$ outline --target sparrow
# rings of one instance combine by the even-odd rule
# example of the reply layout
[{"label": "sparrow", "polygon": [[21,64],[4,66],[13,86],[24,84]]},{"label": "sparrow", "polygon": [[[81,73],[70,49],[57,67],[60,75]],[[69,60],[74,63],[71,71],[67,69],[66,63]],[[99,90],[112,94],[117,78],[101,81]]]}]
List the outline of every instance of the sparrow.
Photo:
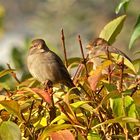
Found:
[{"label": "sparrow", "polygon": [[117,54],[125,58],[131,62],[132,62],[130,58],[124,53],[118,49],[110,45],[107,41],[102,38],[96,38],[95,40],[89,43],[90,44],[85,47],[89,50],[88,55],[89,53],[89,59],[92,59],[94,64],[94,69],[96,69],[96,67],[102,64],[102,63],[105,59],[105,56],[107,59],[106,55],[107,57],[107,50],[109,54]]},{"label": "sparrow", "polygon": [[[47,82],[45,81],[49,81],[53,83],[51,84],[56,84],[60,83],[68,87],[68,88],[72,88],[75,87],[75,86],[72,81],[70,76],[63,62],[57,54],[50,50],[43,39],[36,39],[31,42],[31,46],[29,50],[29,53],[27,57],[27,64],[29,71],[33,77],[43,84]],[[80,95],[80,91],[78,89],[74,88],[72,91],[76,94]]]}]

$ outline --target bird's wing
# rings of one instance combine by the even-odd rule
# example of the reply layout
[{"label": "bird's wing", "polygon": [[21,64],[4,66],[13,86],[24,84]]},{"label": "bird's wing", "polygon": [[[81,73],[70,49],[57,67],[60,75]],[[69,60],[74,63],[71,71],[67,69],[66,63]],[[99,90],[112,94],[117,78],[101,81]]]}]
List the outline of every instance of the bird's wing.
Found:
[{"label": "bird's wing", "polygon": [[59,82],[61,82],[67,86],[69,87],[73,87],[74,85],[66,68],[63,62],[58,55],[51,51],[49,51],[48,54],[49,56],[52,69],[54,69],[53,72],[54,76],[55,74],[57,78],[58,74],[60,78],[58,79],[62,80]]},{"label": "bird's wing", "polygon": [[109,51],[110,53],[114,53],[119,54],[127,59],[131,62],[133,61],[124,53],[120,50],[112,46],[109,46]]}]

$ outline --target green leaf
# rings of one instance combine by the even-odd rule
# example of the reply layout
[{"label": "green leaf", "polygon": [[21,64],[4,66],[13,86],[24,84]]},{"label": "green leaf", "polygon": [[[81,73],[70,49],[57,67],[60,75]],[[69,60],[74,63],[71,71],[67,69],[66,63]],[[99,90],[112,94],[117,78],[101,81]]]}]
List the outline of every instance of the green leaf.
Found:
[{"label": "green leaf", "polygon": [[4,70],[0,72],[0,77],[2,77],[14,71],[14,69],[6,69],[8,70]]},{"label": "green leaf", "polygon": [[6,121],[2,122],[2,124],[0,126],[0,140],[21,140],[21,133],[19,128],[18,125],[17,125],[14,123],[10,121]]},{"label": "green leaf", "polygon": [[94,109],[91,105],[87,104],[84,104],[80,107],[82,108],[90,112],[90,113],[94,111]]},{"label": "green leaf", "polygon": [[123,7],[124,11],[125,9],[125,13],[127,9],[129,4],[130,0],[121,0],[115,11],[117,15]]},{"label": "green leaf", "polygon": [[37,130],[41,128],[46,126],[47,125],[47,121],[46,117],[41,117],[41,119],[33,124],[36,129]]},{"label": "green leaf", "polygon": [[117,117],[124,116],[123,103],[122,98],[121,97],[118,97],[110,99],[110,105],[112,109],[112,111],[115,117]]},{"label": "green leaf", "polygon": [[68,59],[68,64],[69,64],[67,69],[68,69],[69,72],[70,70],[70,69],[74,68],[78,66],[81,60],[81,58],[77,57],[72,58]]},{"label": "green leaf", "polygon": [[66,121],[64,120],[68,120],[66,116],[64,116],[66,115],[62,113],[58,116],[53,120],[52,120],[51,124],[53,124],[57,122],[57,124],[61,124],[59,123]]},{"label": "green leaf", "polygon": [[69,105],[76,109],[77,108],[78,108],[84,104],[90,103],[88,102],[90,101],[80,101],[76,102]]},{"label": "green leaf", "polygon": [[[135,73],[136,73],[135,67],[134,66],[128,59],[124,57],[124,64],[129,68]],[[113,53],[110,55],[112,55],[116,63],[117,62],[121,62],[123,57],[124,56],[122,56],[118,54]]]},{"label": "green leaf", "polygon": [[88,133],[88,137],[87,135],[88,140],[101,140],[100,135],[94,132],[92,132]]},{"label": "green leaf", "polygon": [[5,101],[0,101],[0,104],[5,107],[6,110],[12,114],[16,115],[22,122],[22,120],[20,108],[20,106],[17,101],[11,100],[3,100]]},{"label": "green leaf", "polygon": [[77,63],[75,62],[79,63],[81,60],[81,58],[79,57],[72,57],[74,58],[69,58],[68,61],[69,65],[73,63]]},{"label": "green leaf", "polygon": [[137,90],[133,95],[132,97],[137,107],[138,107],[139,115],[140,117],[140,90]]},{"label": "green leaf", "polygon": [[101,103],[101,105],[106,103],[110,98],[115,98],[121,95],[117,94],[119,92],[115,91],[112,91],[114,92],[111,92],[105,96],[104,97],[101,102],[100,105]]},{"label": "green leaf", "polygon": [[133,97],[127,96],[125,98],[125,111],[128,117],[131,117],[136,118],[136,107],[134,103],[134,100],[131,98]]},{"label": "green leaf", "polygon": [[133,61],[133,64],[135,68],[137,74],[140,74],[140,59],[137,59]]},{"label": "green leaf", "polygon": [[116,36],[121,32],[124,22],[126,18],[126,15],[122,15],[124,16],[121,16],[113,20],[106,25],[101,32],[99,36],[100,37],[106,40],[107,41],[111,44],[115,41]]},{"label": "green leaf", "polygon": [[96,128],[106,124],[119,123],[133,123],[138,126],[140,126],[140,121],[137,119],[129,117],[115,117],[117,118],[106,120],[105,122],[101,123],[98,124],[91,128],[92,130],[96,129]]},{"label": "green leaf", "polygon": [[109,93],[110,92],[117,90],[117,86],[113,84],[103,82],[103,84]]},{"label": "green leaf", "polygon": [[126,115],[129,117],[137,118],[136,117],[136,107],[132,98],[133,97],[127,96],[124,97],[124,102],[122,98],[123,97],[119,97],[110,99],[110,105],[112,109],[114,116],[118,117]]},{"label": "green leaf", "polygon": [[131,38],[129,44],[129,49],[131,49],[136,40],[140,37],[140,14],[139,16],[136,23],[134,27],[133,34],[132,32]]}]

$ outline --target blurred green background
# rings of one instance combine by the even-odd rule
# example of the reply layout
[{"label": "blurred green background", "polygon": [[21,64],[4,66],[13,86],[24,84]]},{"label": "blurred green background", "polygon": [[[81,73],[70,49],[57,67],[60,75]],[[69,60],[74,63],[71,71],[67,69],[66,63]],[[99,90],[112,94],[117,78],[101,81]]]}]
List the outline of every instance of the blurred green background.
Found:
[{"label": "blurred green background", "polygon": [[[120,1],[118,0],[64,0],[6,0],[8,1],[2,0],[0,2],[0,53],[0,70],[7,68],[6,63],[10,64],[12,68],[15,68],[18,72],[18,76],[24,79],[28,75],[28,71],[26,65],[26,58],[27,52],[30,42],[34,38],[41,38],[45,39],[49,47],[53,50],[63,58],[63,53],[61,45],[61,31],[62,27],[64,30],[66,41],[66,46],[69,57],[81,56],[78,42],[77,37],[80,33],[82,40],[84,48],[88,43],[90,41],[98,36],[100,32],[107,23],[116,17],[115,10]],[[139,7],[140,5],[139,0],[136,0],[131,2],[127,11],[128,16],[124,26],[123,30],[113,45],[119,48],[127,54],[130,58],[134,58],[134,54],[132,53],[138,50],[139,41],[135,42],[135,46],[130,52],[128,49],[129,42],[132,31],[139,13],[140,12]],[[122,10],[119,15],[124,14],[124,11]],[[0,79],[2,81],[4,79]]]}]

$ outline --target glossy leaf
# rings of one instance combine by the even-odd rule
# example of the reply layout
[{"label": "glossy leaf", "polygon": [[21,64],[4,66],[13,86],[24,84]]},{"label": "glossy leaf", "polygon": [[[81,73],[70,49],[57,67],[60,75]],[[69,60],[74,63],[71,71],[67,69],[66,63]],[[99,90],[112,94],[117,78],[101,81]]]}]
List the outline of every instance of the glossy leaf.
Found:
[{"label": "glossy leaf", "polygon": [[133,61],[133,63],[135,70],[137,74],[140,74],[140,59],[137,59]]},{"label": "glossy leaf", "polygon": [[80,107],[82,108],[90,112],[90,113],[94,111],[94,109],[91,105],[87,104],[84,104]]},{"label": "glossy leaf", "polygon": [[119,94],[116,94],[119,92],[114,91],[110,93],[105,96],[104,97],[101,102],[100,105],[101,103],[101,105],[106,103],[110,98],[114,98],[119,97]]},{"label": "glossy leaf", "polygon": [[53,124],[57,122],[59,125],[60,123],[58,122],[62,121],[60,122],[65,122],[63,121],[68,120],[66,116],[64,115],[66,114],[61,113],[60,115],[55,118],[55,119],[51,121],[51,124]]},{"label": "glossy leaf", "polygon": [[21,133],[19,128],[18,125],[10,121],[6,121],[2,122],[2,124],[0,126],[0,140],[21,140]]},{"label": "glossy leaf", "polygon": [[102,75],[102,71],[101,70],[97,72],[99,73],[95,73],[94,75],[88,77],[88,83],[89,83],[92,90],[95,91],[98,83],[100,80]]},{"label": "glossy leaf", "polygon": [[117,117],[124,116],[125,114],[124,113],[123,106],[123,102],[121,97],[117,97],[110,99],[110,105],[112,109],[114,116]]},{"label": "glossy leaf", "polygon": [[49,103],[51,103],[51,98],[50,93],[46,91],[43,89],[35,88],[30,89],[32,90],[38,94],[39,96],[43,98],[43,100]]},{"label": "glossy leaf", "polygon": [[49,136],[50,136],[51,133],[57,131],[64,129],[70,128],[73,126],[70,124],[66,124],[58,125],[54,124],[54,125],[49,126],[45,128],[45,129],[41,135],[38,139],[39,140],[44,140]]},{"label": "glossy leaf", "polygon": [[132,97],[136,105],[140,108],[140,90],[139,90],[135,92]]},{"label": "glossy leaf", "polygon": [[124,15],[119,17],[118,17],[110,22],[104,27],[99,36],[100,37],[104,39],[110,43],[111,44],[114,42],[117,36],[121,31],[125,20],[126,19],[126,15]]},{"label": "glossy leaf", "polygon": [[107,120],[102,123],[97,124],[96,126],[92,127],[92,130],[94,130],[99,127],[106,124],[108,124],[112,123],[110,124],[115,123],[133,123],[138,126],[140,126],[140,121],[137,119],[130,117],[115,117],[117,118]]},{"label": "glossy leaf", "polygon": [[89,102],[87,101],[80,101],[70,104],[74,109],[78,108],[84,104],[87,104]]},{"label": "glossy leaf", "polygon": [[127,114],[128,117],[131,117],[136,118],[136,107],[133,100],[130,96],[125,96],[124,98],[124,102],[123,99],[121,97],[117,97],[116,99],[116,97],[111,99],[110,101],[111,107],[113,111],[113,114],[117,117],[123,116],[123,115]]},{"label": "glossy leaf", "polygon": [[136,107],[134,103],[134,99],[133,101],[132,97],[128,96],[125,96],[125,107],[126,109],[125,110],[128,117],[131,117],[136,118]]},{"label": "glossy leaf", "polygon": [[139,16],[133,30],[133,32],[130,39],[129,45],[129,49],[130,49],[134,46],[133,45],[135,42],[140,36],[140,14]]},{"label": "glossy leaf", "polygon": [[47,124],[47,122],[46,117],[42,117],[41,119],[34,124],[33,123],[34,126],[37,130],[41,128],[46,126]]},{"label": "glossy leaf", "polygon": [[[135,73],[136,73],[135,67],[134,66],[128,59],[124,57],[124,65],[125,65],[129,68]],[[110,54],[112,55],[116,63],[117,61],[118,63],[121,62],[123,57],[120,55],[114,53]]]},{"label": "glossy leaf", "polygon": [[105,88],[106,88],[108,92],[116,91],[117,90],[117,86],[113,84],[106,83],[104,82],[103,84]]},{"label": "glossy leaf", "polygon": [[98,83],[100,80],[102,75],[102,71],[110,65],[113,63],[109,60],[104,61],[106,62],[102,62],[104,63],[100,66],[94,71],[92,71],[94,72],[89,75],[92,75],[88,77],[88,81],[92,90],[95,91]]},{"label": "glossy leaf", "polygon": [[117,15],[123,7],[124,11],[125,9],[125,13],[127,9],[129,4],[130,0],[121,0],[115,11]]},{"label": "glossy leaf", "polygon": [[74,58],[69,58],[68,61],[69,65],[73,63],[80,63],[81,59],[80,57],[72,57]]},{"label": "glossy leaf", "polygon": [[78,122],[75,115],[74,111],[73,111],[69,101],[69,94],[66,94],[64,99],[63,106],[65,110],[69,116],[73,121],[74,122],[77,124],[78,124]]},{"label": "glossy leaf", "polygon": [[60,131],[59,131],[51,133],[50,137],[51,137],[52,140],[75,140],[74,136],[73,135],[70,131],[71,130],[62,130]]},{"label": "glossy leaf", "polygon": [[0,104],[5,107],[6,110],[12,114],[16,115],[20,120],[22,120],[20,108],[20,106],[17,101],[11,100],[3,100],[5,101],[0,101]]},{"label": "glossy leaf", "polygon": [[8,70],[4,70],[0,72],[0,77],[2,77],[14,71],[14,69],[6,69]]},{"label": "glossy leaf", "polygon": [[101,140],[101,137],[99,136],[100,135],[94,132],[90,132],[87,137],[88,139],[89,140],[95,140],[93,139],[97,140]]}]

